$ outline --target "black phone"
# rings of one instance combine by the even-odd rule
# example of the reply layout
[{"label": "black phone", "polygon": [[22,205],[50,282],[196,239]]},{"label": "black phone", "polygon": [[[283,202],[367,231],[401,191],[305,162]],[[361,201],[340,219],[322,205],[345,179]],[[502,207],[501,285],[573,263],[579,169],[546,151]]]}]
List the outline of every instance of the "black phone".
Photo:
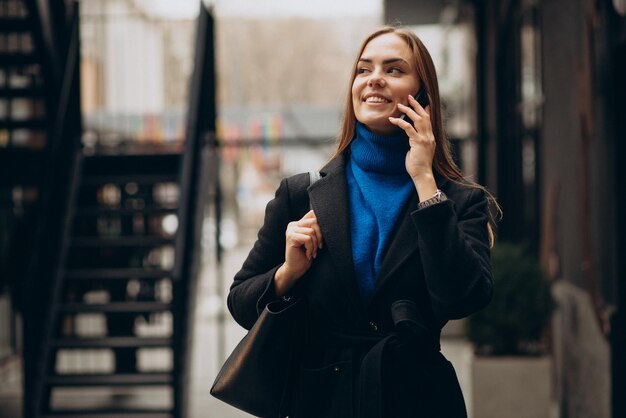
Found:
[{"label": "black phone", "polygon": [[[413,96],[424,109],[429,103],[429,100],[428,95],[426,92],[425,88],[422,86],[418,92]],[[401,117],[407,122],[412,123],[412,121],[409,117],[409,116],[405,114]]]},{"label": "black phone", "polygon": [[419,91],[418,91],[414,97],[418,102],[424,108],[429,104],[429,100],[428,95],[426,92],[425,88],[422,86]]}]

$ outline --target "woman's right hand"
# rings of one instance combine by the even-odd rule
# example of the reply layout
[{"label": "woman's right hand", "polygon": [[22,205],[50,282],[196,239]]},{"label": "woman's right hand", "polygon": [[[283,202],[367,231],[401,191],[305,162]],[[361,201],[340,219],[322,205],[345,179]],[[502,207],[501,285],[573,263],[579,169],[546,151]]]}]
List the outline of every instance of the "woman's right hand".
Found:
[{"label": "woman's right hand", "polygon": [[286,234],[285,263],[277,270],[274,280],[277,296],[284,296],[300,277],[302,277],[310,267],[313,260],[317,255],[318,250],[323,247],[322,243],[323,239],[314,211],[312,209],[299,220],[288,223]]}]

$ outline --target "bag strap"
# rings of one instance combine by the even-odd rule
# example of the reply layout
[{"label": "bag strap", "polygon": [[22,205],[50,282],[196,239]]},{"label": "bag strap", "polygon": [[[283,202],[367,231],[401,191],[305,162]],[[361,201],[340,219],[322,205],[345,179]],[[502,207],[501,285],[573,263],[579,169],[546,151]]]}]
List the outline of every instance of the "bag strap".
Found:
[{"label": "bag strap", "polygon": [[[321,175],[319,171],[310,171],[309,174],[310,182],[309,186],[313,185],[315,182],[321,179]],[[309,208],[312,209],[313,209],[310,202],[309,203]]]},{"label": "bag strap", "polygon": [[310,171],[309,174],[310,181],[310,185],[314,184],[317,181],[321,179],[321,175],[319,171]]}]

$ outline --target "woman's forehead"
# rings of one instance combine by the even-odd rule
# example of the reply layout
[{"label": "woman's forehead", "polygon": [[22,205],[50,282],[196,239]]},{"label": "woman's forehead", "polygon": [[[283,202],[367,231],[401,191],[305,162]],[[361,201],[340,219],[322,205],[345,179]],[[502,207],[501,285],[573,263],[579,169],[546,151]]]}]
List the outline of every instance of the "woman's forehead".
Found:
[{"label": "woman's forehead", "polygon": [[367,59],[377,57],[397,57],[402,58],[410,62],[412,57],[412,53],[406,41],[399,36],[393,33],[387,33],[378,36],[370,40],[366,45],[362,53],[360,58],[364,58]]}]

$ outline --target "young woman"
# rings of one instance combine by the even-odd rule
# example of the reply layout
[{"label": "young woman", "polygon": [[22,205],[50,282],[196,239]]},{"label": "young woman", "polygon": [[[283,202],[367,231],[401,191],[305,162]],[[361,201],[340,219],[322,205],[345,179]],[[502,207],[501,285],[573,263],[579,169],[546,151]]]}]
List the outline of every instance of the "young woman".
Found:
[{"label": "young woman", "polygon": [[[284,179],[266,210],[265,220],[252,251],[235,277],[228,298],[229,309],[239,324],[249,329],[268,302],[284,296],[298,295],[306,299],[308,307],[307,337],[286,410],[291,418],[410,417],[466,417],[465,404],[453,367],[439,351],[440,330],[448,320],[465,317],[487,305],[493,292],[489,258],[491,235],[488,193],[480,186],[466,181],[452,160],[448,141],[444,133],[436,74],[431,57],[421,41],[410,30],[386,26],[365,38],[354,66],[336,153],[330,162],[320,170],[321,179],[311,185],[307,173]],[[414,97],[418,92],[430,102],[424,108]]]}]

